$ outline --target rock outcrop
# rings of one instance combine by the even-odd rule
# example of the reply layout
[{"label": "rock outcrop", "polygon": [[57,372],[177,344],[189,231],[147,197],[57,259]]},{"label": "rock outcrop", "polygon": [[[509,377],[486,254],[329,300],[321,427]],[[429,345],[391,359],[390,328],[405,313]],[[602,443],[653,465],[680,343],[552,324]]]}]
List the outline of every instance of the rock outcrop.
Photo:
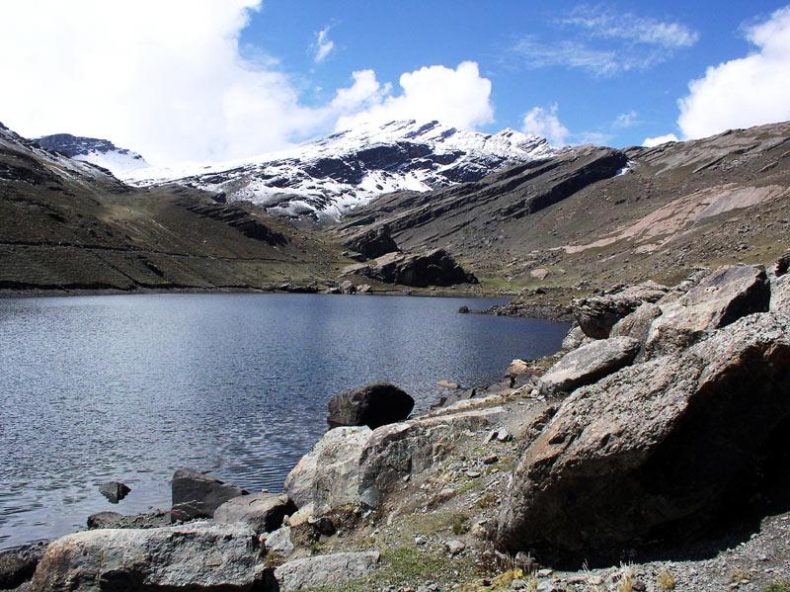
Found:
[{"label": "rock outcrop", "polygon": [[47,544],[45,540],[25,545],[0,550],[0,590],[7,590],[14,589],[31,579],[38,564],[45,551]]},{"label": "rock outcrop", "polygon": [[380,383],[366,386],[361,388],[344,392],[334,396],[328,403],[328,415],[327,422],[331,428],[342,426],[367,426],[373,429],[387,424],[405,420],[412,411],[415,403],[413,398],[401,389],[391,384]]},{"label": "rock outcrop", "polygon": [[738,511],[752,494],[761,474],[771,474],[777,467],[766,466],[768,447],[787,446],[790,417],[790,320],[769,314],[748,315],[685,351],[626,368],[593,385],[579,389],[564,402],[543,432],[525,451],[514,474],[500,518],[497,540],[500,547],[511,551],[530,550],[549,556],[566,554],[577,558],[662,541],[678,542],[699,534]]},{"label": "rock outcrop", "polygon": [[375,551],[340,553],[314,556],[290,561],[274,569],[274,577],[278,592],[294,592],[299,590],[316,589],[327,587],[335,587],[348,581],[360,578],[365,576],[375,569],[380,559],[379,553]]},{"label": "rock outcrop", "polygon": [[597,339],[607,338],[616,323],[631,313],[644,302],[656,302],[667,294],[667,288],[656,283],[648,281],[636,286],[629,287],[615,293],[601,296],[595,296],[574,301],[574,316],[581,329],[587,336]]},{"label": "rock outcrop", "polygon": [[439,286],[448,286],[467,283],[472,284],[478,283],[477,277],[463,269],[448,252],[443,249],[436,249],[427,252],[407,254],[401,253],[392,253],[376,258],[368,263],[352,265],[343,270],[347,274],[358,274],[385,283],[416,287]]},{"label": "rock outcrop", "polygon": [[345,242],[344,246],[360,254],[366,259],[374,259],[393,252],[398,252],[399,248],[390,233],[389,227],[385,225],[379,228],[370,230]]},{"label": "rock outcrop", "polygon": [[282,526],[284,517],[296,511],[296,505],[285,495],[272,494],[266,492],[236,497],[220,505],[214,512],[214,520],[219,523],[230,524],[240,523],[249,527],[258,534],[274,531]]},{"label": "rock outcrop", "polygon": [[170,513],[162,511],[155,511],[147,513],[135,515],[125,515],[115,512],[109,512],[105,511],[96,513],[89,516],[87,520],[87,528],[92,529],[123,528],[152,528],[166,526],[171,523],[171,518]]},{"label": "rock outcrop", "polygon": [[224,482],[208,475],[189,468],[181,468],[175,471],[172,481],[172,515],[174,520],[185,520],[204,517],[210,518],[219,506],[231,499],[248,493],[247,491],[239,487]]},{"label": "rock outcrop", "polygon": [[67,590],[74,592],[116,591],[133,592],[151,590],[191,590],[233,592],[249,591],[261,581],[263,570],[259,541],[252,530],[240,526],[197,523],[193,525],[175,526],[155,529],[95,530],[66,536],[50,544],[37,568],[31,586],[32,592],[49,592],[55,590]]},{"label": "rock outcrop", "polygon": [[101,483],[98,490],[111,503],[116,504],[132,491],[125,483],[115,481]]},{"label": "rock outcrop", "polygon": [[546,394],[569,393],[581,386],[593,383],[631,363],[639,352],[640,348],[640,342],[629,337],[615,337],[603,340],[597,340],[582,346],[568,353],[546,372],[540,379],[541,388]]}]

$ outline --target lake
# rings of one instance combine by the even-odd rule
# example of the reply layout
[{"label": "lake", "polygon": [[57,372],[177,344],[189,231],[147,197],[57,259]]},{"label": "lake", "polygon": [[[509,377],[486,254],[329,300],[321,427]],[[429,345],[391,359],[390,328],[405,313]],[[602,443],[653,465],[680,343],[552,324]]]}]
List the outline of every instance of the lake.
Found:
[{"label": "lake", "polygon": [[[326,430],[326,403],[336,392],[377,381],[394,382],[415,397],[418,409],[424,409],[440,394],[436,381],[446,378],[469,387],[498,381],[512,358],[532,358],[555,352],[569,327],[565,323],[456,313],[460,305],[481,309],[502,301],[486,299],[265,294],[172,294],[0,299],[0,548],[40,538],[51,538],[82,528],[88,515],[106,509],[128,514],[169,507],[171,473],[181,465],[212,471],[218,477],[253,490],[280,490],[286,473]],[[97,490],[98,483],[120,479],[134,490],[119,505],[111,505]]]}]

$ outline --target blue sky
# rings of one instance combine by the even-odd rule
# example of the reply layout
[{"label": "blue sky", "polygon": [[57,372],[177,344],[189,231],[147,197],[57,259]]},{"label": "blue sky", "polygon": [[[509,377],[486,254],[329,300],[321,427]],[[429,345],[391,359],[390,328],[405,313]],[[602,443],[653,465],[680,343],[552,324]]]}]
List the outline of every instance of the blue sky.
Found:
[{"label": "blue sky", "polygon": [[622,2],[417,0],[112,0],[5,0],[0,3],[0,21],[6,25],[0,38],[0,121],[27,137],[62,132],[104,138],[141,153],[153,164],[241,159],[268,153],[348,127],[380,124],[393,119],[438,119],[455,127],[493,131],[506,127],[546,136],[555,146],[588,142],[617,146],[702,137],[734,128],[790,119],[790,0]]},{"label": "blue sky", "polygon": [[[297,77],[307,102],[324,103],[336,88],[348,85],[351,71],[374,69],[379,80],[396,84],[401,73],[436,63],[452,67],[465,60],[478,62],[481,75],[492,81],[495,121],[480,127],[490,131],[505,127],[521,128],[524,114],[537,105],[547,109],[556,104],[558,117],[571,132],[568,141],[596,140],[619,146],[641,143],[645,137],[678,132],[678,99],[687,94],[689,81],[703,76],[707,67],[746,55],[750,48],[743,28],[767,18],[786,3],[762,0],[720,1],[609,2],[603,3],[488,1],[461,0],[450,2],[403,0],[397,2],[268,0],[240,35],[243,51],[261,50],[279,61],[279,67]],[[637,21],[680,24],[696,38],[693,43],[676,47],[641,43],[619,37],[604,38],[589,30],[567,21],[581,9],[614,16],[617,23],[629,27]],[[538,66],[518,47],[526,39],[551,49],[574,41],[596,51],[617,53],[621,62],[634,59],[631,71],[602,71],[602,66],[579,67],[560,63]],[[316,34],[329,27],[328,38],[335,44],[331,52],[321,63],[314,62]]]}]

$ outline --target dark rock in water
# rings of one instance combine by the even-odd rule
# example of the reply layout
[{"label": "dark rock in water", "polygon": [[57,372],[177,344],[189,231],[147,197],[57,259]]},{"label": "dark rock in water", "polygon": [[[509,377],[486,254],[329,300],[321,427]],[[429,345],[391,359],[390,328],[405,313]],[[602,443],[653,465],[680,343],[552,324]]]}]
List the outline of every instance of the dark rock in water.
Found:
[{"label": "dark rock in water", "polygon": [[196,518],[211,518],[218,507],[229,500],[242,495],[248,495],[248,491],[192,469],[182,468],[175,471],[172,481],[172,520],[186,520]]},{"label": "dark rock in water", "polygon": [[400,388],[390,384],[373,384],[354,390],[344,392],[334,396],[329,402],[328,407],[329,414],[327,420],[331,428],[342,426],[367,426],[374,429],[380,426],[405,420],[413,409],[415,402],[413,398]]},{"label": "dark rock in water", "polygon": [[786,477],[786,464],[775,460],[790,444],[790,320],[770,314],[754,314],[726,327],[685,351],[626,368],[593,385],[580,388],[565,401],[540,435],[525,449],[509,485],[498,524],[497,544],[502,550],[538,552],[538,558],[589,558],[592,551],[603,555],[654,544],[679,544],[739,518],[753,495]]},{"label": "dark rock in water", "polygon": [[0,550],[0,589],[5,590],[15,589],[32,578],[36,568],[47,547],[48,541],[38,541],[26,545]]},{"label": "dark rock in water", "polygon": [[465,305],[464,305],[459,308],[458,313],[463,314],[469,314],[471,311],[469,307]]},{"label": "dark rock in water", "polygon": [[379,228],[371,230],[344,243],[344,246],[362,255],[368,259],[373,259],[390,253],[399,251],[398,246],[390,234],[389,227],[385,225]]},{"label": "dark rock in water", "polygon": [[153,528],[170,525],[171,520],[170,513],[162,511],[153,512],[136,515],[125,515],[115,512],[101,512],[93,514],[87,518],[87,525],[88,529],[124,528]]},{"label": "dark rock in water", "polygon": [[354,265],[347,268],[346,273],[356,273],[386,283],[417,287],[438,286],[447,286],[465,283],[477,284],[478,280],[474,275],[464,270],[447,251],[439,248],[429,252],[414,254],[391,253],[373,260],[367,264]]},{"label": "dark rock in water", "polygon": [[107,498],[111,503],[116,504],[130,493],[131,489],[125,483],[114,481],[103,483],[99,485],[99,492]]}]

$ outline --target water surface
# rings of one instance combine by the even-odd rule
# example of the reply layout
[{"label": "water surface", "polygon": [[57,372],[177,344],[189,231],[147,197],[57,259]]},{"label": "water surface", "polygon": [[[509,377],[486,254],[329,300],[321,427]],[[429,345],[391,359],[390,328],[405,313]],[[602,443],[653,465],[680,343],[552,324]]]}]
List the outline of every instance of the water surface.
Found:
[{"label": "water surface", "polygon": [[[326,403],[333,393],[374,381],[390,381],[411,392],[423,409],[437,397],[436,381],[446,378],[470,386],[497,381],[512,357],[538,357],[557,350],[568,325],[556,322],[456,314],[461,304],[480,309],[498,301],[454,298],[238,294],[204,295],[174,294],[0,300],[0,547],[40,538],[49,538],[81,528],[88,514],[106,509],[133,514],[154,507],[169,508],[169,478],[178,466],[192,466],[253,490],[279,490],[287,472],[325,430]],[[134,489],[119,505],[111,505],[97,492],[97,484],[116,478]]]}]

